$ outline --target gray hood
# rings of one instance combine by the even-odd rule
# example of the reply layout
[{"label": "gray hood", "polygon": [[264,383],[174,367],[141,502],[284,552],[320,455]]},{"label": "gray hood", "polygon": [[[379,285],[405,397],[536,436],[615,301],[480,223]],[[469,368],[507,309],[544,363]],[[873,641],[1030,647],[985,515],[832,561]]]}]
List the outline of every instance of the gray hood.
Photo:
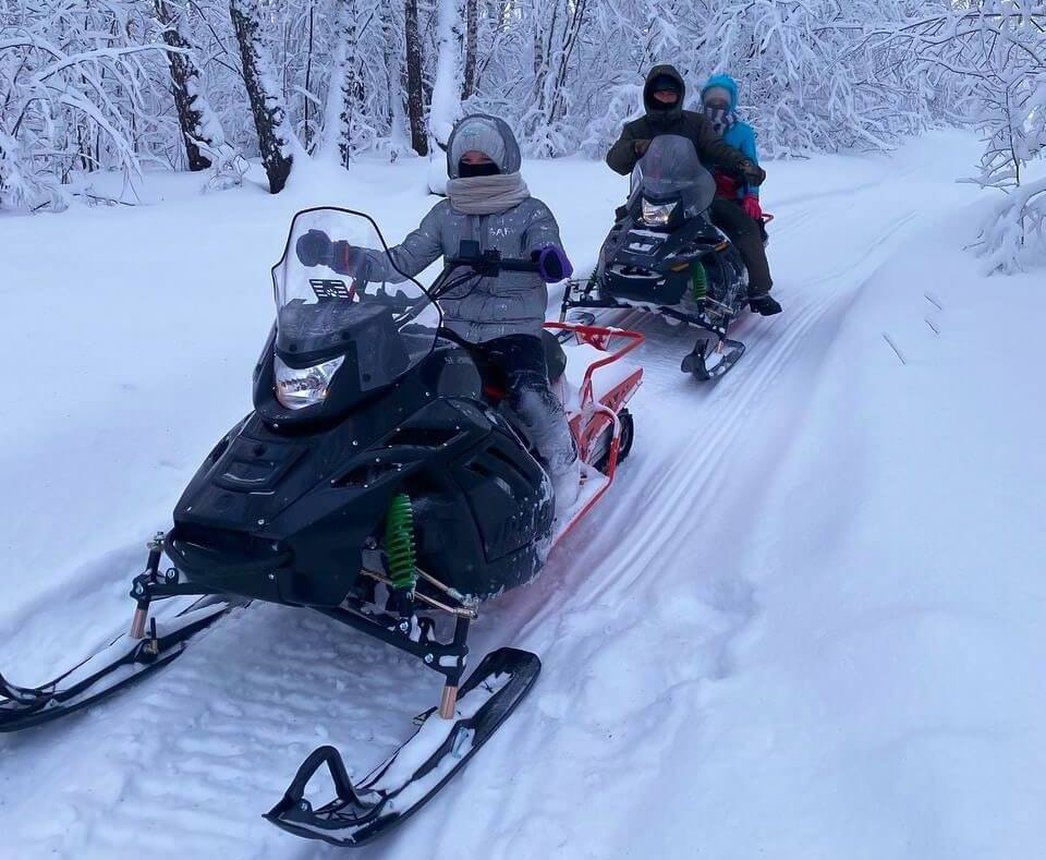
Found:
[{"label": "gray hood", "polygon": [[452,179],[459,178],[458,166],[463,153],[472,150],[483,152],[496,164],[502,174],[518,173],[521,166],[521,157],[519,147],[510,126],[499,118],[482,114],[472,114],[461,119],[455,126],[448,140],[447,149],[447,160],[448,176]]}]

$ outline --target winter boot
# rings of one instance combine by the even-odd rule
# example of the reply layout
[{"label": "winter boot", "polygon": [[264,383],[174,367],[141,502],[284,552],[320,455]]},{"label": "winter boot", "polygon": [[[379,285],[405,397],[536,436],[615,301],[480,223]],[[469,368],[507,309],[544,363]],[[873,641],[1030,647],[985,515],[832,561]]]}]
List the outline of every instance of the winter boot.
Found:
[{"label": "winter boot", "polygon": [[557,517],[561,517],[573,508],[577,501],[580,490],[581,481],[580,460],[576,455],[570,463],[550,474],[555,495],[555,508]]},{"label": "winter boot", "polygon": [[763,316],[771,316],[781,313],[783,307],[768,293],[761,294],[750,296],[748,300],[751,310]]}]

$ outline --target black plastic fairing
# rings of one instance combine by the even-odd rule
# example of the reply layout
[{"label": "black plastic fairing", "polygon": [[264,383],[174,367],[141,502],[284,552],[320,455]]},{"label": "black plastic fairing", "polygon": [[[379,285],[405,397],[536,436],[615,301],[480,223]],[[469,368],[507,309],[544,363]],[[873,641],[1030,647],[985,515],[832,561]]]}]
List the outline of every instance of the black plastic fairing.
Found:
[{"label": "black plastic fairing", "polygon": [[169,540],[187,577],[227,591],[282,602],[337,606],[354,586],[359,572],[362,546],[380,538],[391,497],[405,491],[415,503],[419,565],[461,592],[484,597],[531,578],[537,570],[538,544],[550,534],[553,510],[542,469],[517,442],[511,426],[480,403],[479,374],[465,351],[444,346],[394,384],[332,420],[292,424],[270,421],[262,410],[250,416],[230,439],[217,446],[188,486],[174,513],[175,525]]}]

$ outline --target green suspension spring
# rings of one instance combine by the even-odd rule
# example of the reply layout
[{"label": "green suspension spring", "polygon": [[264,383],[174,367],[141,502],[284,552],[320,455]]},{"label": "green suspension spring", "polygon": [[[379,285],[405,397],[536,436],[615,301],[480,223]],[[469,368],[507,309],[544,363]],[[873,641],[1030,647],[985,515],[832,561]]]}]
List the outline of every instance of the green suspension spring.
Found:
[{"label": "green suspension spring", "polygon": [[386,522],[385,541],[390,580],[395,588],[409,591],[414,589],[417,580],[415,557],[415,540],[413,511],[410,498],[407,494],[401,493],[393,497],[390,503]]},{"label": "green suspension spring", "polygon": [[691,274],[692,285],[691,283],[693,299],[700,300],[706,297],[708,284],[707,274],[703,265],[700,261],[695,261],[692,267]]}]

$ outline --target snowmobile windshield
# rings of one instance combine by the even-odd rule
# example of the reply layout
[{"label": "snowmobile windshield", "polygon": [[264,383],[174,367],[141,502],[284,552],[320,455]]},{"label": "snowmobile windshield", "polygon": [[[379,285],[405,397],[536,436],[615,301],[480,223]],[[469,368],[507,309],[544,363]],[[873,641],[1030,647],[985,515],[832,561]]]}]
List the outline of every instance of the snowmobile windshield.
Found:
[{"label": "snowmobile windshield", "polygon": [[704,168],[699,159],[694,145],[688,138],[677,135],[659,135],[651,141],[647,150],[634,169],[632,179],[632,196],[640,195],[653,202],[663,203],[673,199],[680,200],[686,217],[692,217],[706,210],[711,204],[715,195],[715,182],[709,171]]},{"label": "snowmobile windshield", "polygon": [[277,312],[277,351],[290,363],[305,365],[337,360],[342,373],[355,366],[361,393],[389,385],[425,358],[434,348],[442,318],[438,307],[419,284],[397,270],[377,225],[366,214],[333,208],[316,208],[297,213],[292,223],[284,255],[272,270]]}]

